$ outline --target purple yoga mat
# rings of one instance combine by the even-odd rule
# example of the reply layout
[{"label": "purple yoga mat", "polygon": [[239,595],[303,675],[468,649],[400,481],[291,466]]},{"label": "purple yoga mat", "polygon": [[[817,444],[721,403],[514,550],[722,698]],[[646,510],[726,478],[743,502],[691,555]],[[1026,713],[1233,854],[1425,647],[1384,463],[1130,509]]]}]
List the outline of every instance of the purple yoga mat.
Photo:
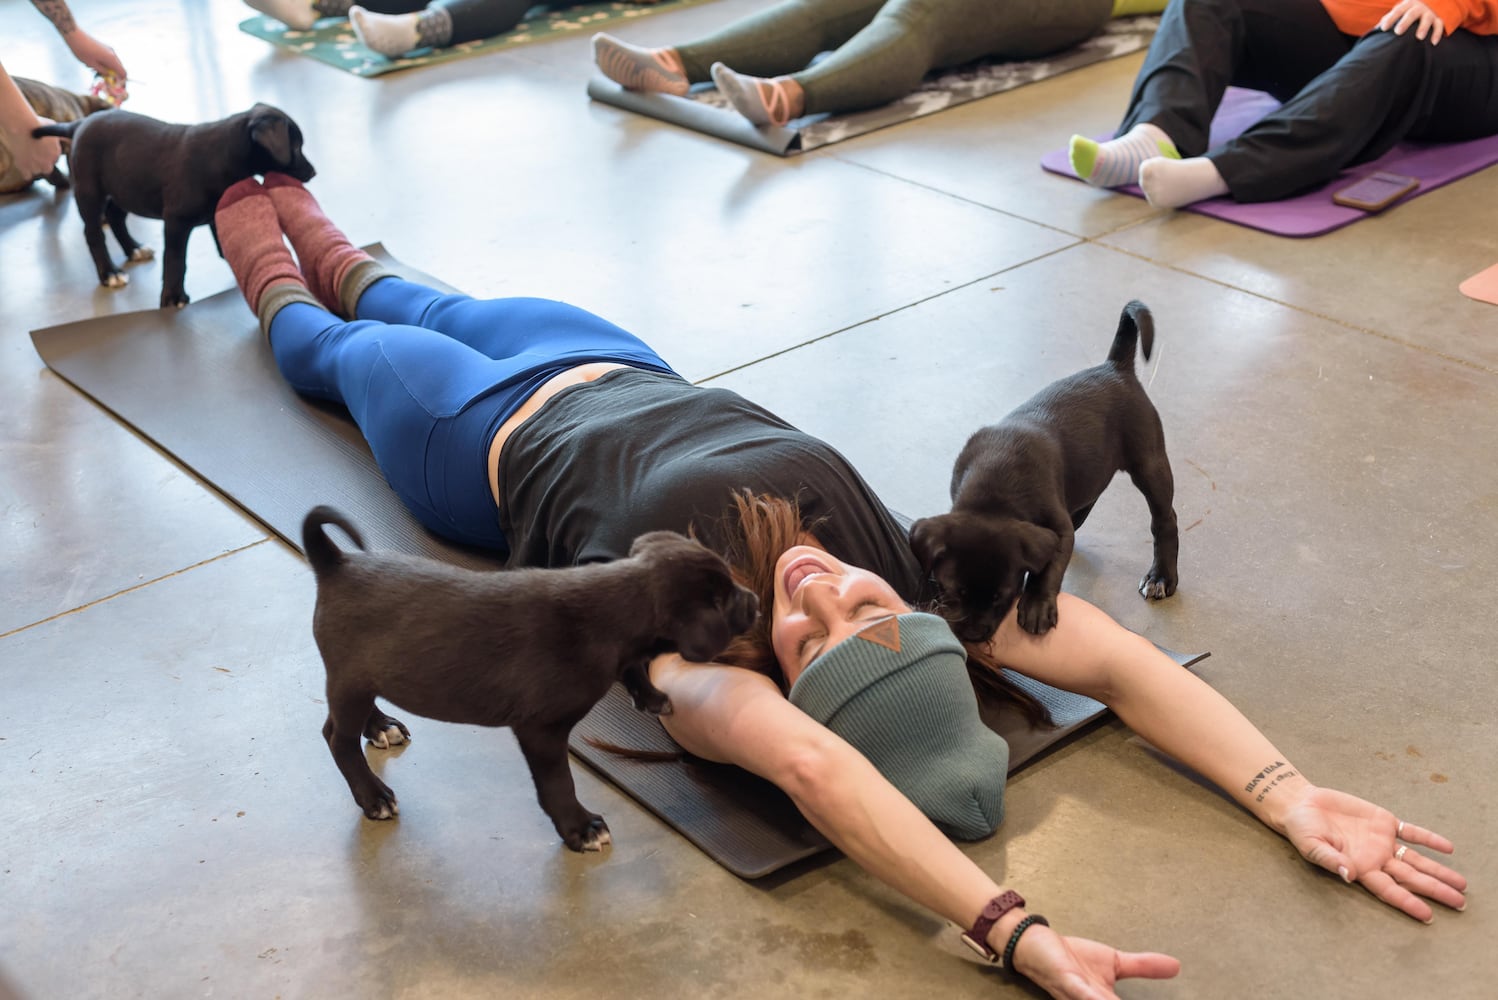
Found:
[{"label": "purple yoga mat", "polygon": [[[1370,213],[1333,203],[1331,195],[1364,175],[1380,170],[1417,177],[1422,183],[1405,201],[1498,162],[1498,136],[1465,142],[1436,144],[1405,142],[1378,159],[1347,170],[1326,185],[1296,197],[1272,202],[1241,204],[1224,197],[1196,203],[1183,209],[1278,235],[1294,237],[1314,237],[1368,217]],[[1214,147],[1237,135],[1279,104],[1266,93],[1238,88],[1229,88],[1211,126],[1210,144]],[[1076,179],[1065,148],[1045,155],[1041,166],[1051,172]],[[1139,187],[1132,185],[1115,190],[1142,198]]]}]

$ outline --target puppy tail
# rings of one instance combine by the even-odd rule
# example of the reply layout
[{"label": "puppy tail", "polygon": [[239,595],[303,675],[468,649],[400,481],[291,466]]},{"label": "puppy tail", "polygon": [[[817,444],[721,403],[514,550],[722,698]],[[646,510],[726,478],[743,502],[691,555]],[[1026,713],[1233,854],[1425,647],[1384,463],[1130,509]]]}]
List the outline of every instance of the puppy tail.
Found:
[{"label": "puppy tail", "polygon": [[364,546],[361,534],[343,514],[329,506],[317,506],[305,516],[302,533],[303,549],[310,564],[316,575],[320,577],[341,565],[346,559],[345,553],[334,544],[322,528],[326,524],[335,524],[362,550]]},{"label": "puppy tail", "polygon": [[64,122],[59,122],[37,127],[31,133],[33,138],[54,137],[69,140],[73,139],[73,134],[79,124],[79,120]]},{"label": "puppy tail", "polygon": [[1108,356],[1108,361],[1118,367],[1133,371],[1136,343],[1141,346],[1143,355],[1146,360],[1150,359],[1153,348],[1154,332],[1152,314],[1145,304],[1137,300],[1132,300],[1123,307],[1118,328]]}]

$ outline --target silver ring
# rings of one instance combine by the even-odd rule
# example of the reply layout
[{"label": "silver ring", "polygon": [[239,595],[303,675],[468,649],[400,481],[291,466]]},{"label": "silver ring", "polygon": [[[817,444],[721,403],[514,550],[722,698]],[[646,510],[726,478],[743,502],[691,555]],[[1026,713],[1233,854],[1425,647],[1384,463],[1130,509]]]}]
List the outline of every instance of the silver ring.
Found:
[{"label": "silver ring", "polygon": [[1400,845],[1394,853],[1393,858],[1397,861],[1402,861],[1405,854],[1408,849],[1406,845]]},{"label": "silver ring", "polygon": [[1402,831],[1405,824],[1404,821],[1398,821],[1396,829],[1396,837],[1402,837]]}]

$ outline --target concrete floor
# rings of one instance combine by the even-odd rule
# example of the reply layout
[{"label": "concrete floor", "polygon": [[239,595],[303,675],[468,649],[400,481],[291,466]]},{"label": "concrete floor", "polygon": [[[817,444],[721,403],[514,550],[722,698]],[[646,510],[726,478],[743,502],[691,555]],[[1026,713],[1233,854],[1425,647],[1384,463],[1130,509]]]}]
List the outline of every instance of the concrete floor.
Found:
[{"label": "concrete floor", "polygon": [[[266,99],[296,116],[320,174],[312,188],[352,234],[474,293],[565,297],[644,334],[689,376],[740,389],[843,448],[894,506],[913,516],[944,509],[947,469],[965,435],[1054,377],[1102,359],[1122,303],[1136,295],[1154,307],[1163,357],[1151,389],[1170,437],[1183,535],[1180,594],[1149,607],[1132,590],[1149,557],[1144,503],[1124,482],[1107,495],[1082,534],[1067,586],[1168,647],[1213,651],[1200,673],[1246,711],[1312,779],[1367,796],[1452,837],[1472,886],[1470,909],[1422,926],[1307,866],[1286,843],[1110,723],[1016,777],[1002,835],[963,849],[1067,931],[1181,957],[1178,981],[1125,985],[1123,997],[1470,998],[1498,996],[1497,920],[1484,892],[1498,879],[1491,566],[1498,562],[1498,309],[1459,296],[1458,282],[1498,260],[1493,169],[1332,236],[1292,242],[1092,190],[1042,173],[1036,161],[1070,134],[1111,127],[1140,59],[1127,57],[786,162],[588,102],[586,35],[369,82],[281,52],[236,30],[238,3],[78,0],[79,21],[118,49],[133,72],[131,109],[176,121],[212,119]],[[840,860],[753,885],[739,881],[579,765],[580,797],[609,818],[616,844],[605,856],[577,857],[555,841],[509,733],[418,722],[416,743],[382,765],[406,807],[398,824],[362,820],[319,740],[321,668],[308,630],[313,586],[303,561],[234,506],[43,368],[25,333],[33,327],[156,306],[160,265],[139,266],[123,292],[97,288],[72,205],[44,189],[0,201],[0,678],[0,786],[13,807],[0,852],[0,990],[24,997],[781,997],[1029,995],[964,957],[953,930]],[[88,78],[27,4],[5,4],[3,61],[11,71],[84,87]],[[647,43],[678,41],[759,6],[758,0],[724,0],[638,20],[617,33]],[[201,232],[192,244],[187,289],[201,299],[232,280]]]}]

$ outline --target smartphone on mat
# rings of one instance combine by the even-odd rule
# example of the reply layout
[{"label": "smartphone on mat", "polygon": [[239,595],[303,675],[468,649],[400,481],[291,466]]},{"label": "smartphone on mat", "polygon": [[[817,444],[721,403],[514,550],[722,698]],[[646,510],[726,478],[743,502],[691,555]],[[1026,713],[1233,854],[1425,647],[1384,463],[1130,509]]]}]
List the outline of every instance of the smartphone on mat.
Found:
[{"label": "smartphone on mat", "polygon": [[1378,213],[1420,185],[1420,179],[1410,176],[1380,171],[1372,173],[1333,194],[1333,203],[1359,209],[1371,213]]}]

